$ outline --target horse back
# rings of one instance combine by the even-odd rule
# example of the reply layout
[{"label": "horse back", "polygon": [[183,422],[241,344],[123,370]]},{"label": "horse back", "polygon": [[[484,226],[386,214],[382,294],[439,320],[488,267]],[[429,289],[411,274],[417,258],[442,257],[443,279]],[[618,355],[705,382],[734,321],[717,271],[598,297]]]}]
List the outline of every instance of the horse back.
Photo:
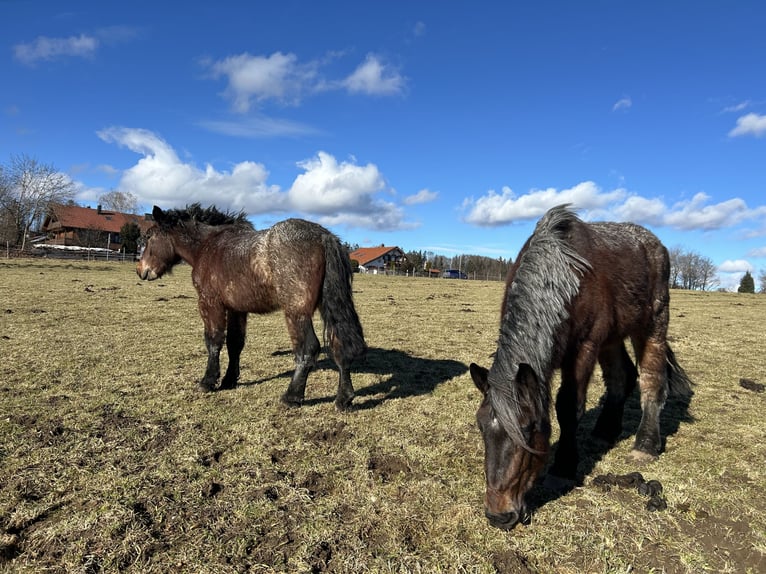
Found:
[{"label": "horse back", "polygon": [[262,255],[265,232],[254,230],[246,226],[228,225],[221,227],[208,235],[200,247],[200,254],[192,271],[192,279],[200,297],[201,305],[205,301],[216,302],[226,308],[241,312],[264,313],[272,312],[279,308],[277,294],[271,278],[272,272]]},{"label": "horse back", "polygon": [[581,230],[570,236],[575,248],[590,264],[591,269],[582,276],[579,293],[572,303],[572,319],[584,326],[591,325],[591,329],[605,331],[595,335],[597,339],[622,339],[632,334],[658,330],[663,332],[667,327],[667,308],[669,301],[669,259],[667,250],[655,235],[643,227],[629,223],[580,223]]}]

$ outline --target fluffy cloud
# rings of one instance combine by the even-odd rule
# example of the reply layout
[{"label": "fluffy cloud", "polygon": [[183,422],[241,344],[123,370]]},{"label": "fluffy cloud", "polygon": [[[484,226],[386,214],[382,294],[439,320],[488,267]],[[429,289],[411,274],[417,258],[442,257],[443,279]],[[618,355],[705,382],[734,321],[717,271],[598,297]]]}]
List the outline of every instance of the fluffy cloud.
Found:
[{"label": "fluffy cloud", "polygon": [[742,273],[753,270],[752,265],[748,261],[744,260],[726,260],[718,267],[718,271],[724,273]]},{"label": "fluffy cloud", "polygon": [[729,132],[729,137],[734,137],[752,135],[750,136],[760,137],[766,134],[766,115],[759,115],[755,113],[749,113],[738,118],[736,123],[736,127]]},{"label": "fluffy cloud", "polygon": [[209,69],[213,78],[225,77],[228,83],[223,95],[232,102],[233,109],[239,113],[246,113],[255,105],[271,100],[286,105],[296,105],[308,94],[325,91],[345,89],[349,92],[370,95],[392,95],[400,93],[404,88],[405,80],[396,70],[382,62],[377,56],[371,54],[346,78],[333,80],[322,77],[320,71],[332,58],[326,61],[314,60],[300,63],[295,54],[276,52],[267,57],[245,53],[220,60],[202,62]]},{"label": "fluffy cloud", "polygon": [[365,212],[370,209],[374,194],[384,189],[385,183],[375,164],[361,166],[348,162],[338,163],[333,156],[320,151],[316,157],[299,163],[297,165],[305,171],[298,175],[288,193],[293,206],[302,211],[327,214],[343,210],[354,212]]},{"label": "fluffy cloud", "polygon": [[291,187],[283,192],[279,186],[268,183],[269,173],[262,164],[250,161],[235,164],[230,171],[221,171],[208,164],[204,169],[182,161],[171,146],[156,134],[148,130],[114,127],[100,131],[98,135],[102,140],[122,146],[142,156],[136,164],[123,172],[118,190],[134,194],[141,204],[176,207],[195,202],[211,204],[234,211],[241,210],[251,215],[270,213],[295,212],[309,216],[328,225],[342,225],[382,230],[410,228],[414,225],[405,222],[403,210],[394,203],[377,196],[382,193],[390,193],[383,176],[374,164],[360,165],[353,161],[339,162],[330,154],[319,152],[316,157],[297,163],[304,172],[297,175]]},{"label": "fluffy cloud", "polygon": [[301,95],[315,77],[315,64],[299,64],[295,55],[276,52],[269,56],[254,56],[247,53],[226,58],[210,65],[213,77],[227,76],[228,82],[225,94],[233,103],[234,109],[239,112],[247,112],[250,108],[253,100],[259,102],[270,99],[285,103],[297,103]]},{"label": "fluffy cloud", "polygon": [[586,219],[606,219],[628,221],[655,226],[664,226],[682,230],[713,230],[736,226],[747,221],[761,221],[766,215],[766,206],[751,208],[740,197],[714,204],[710,204],[710,196],[700,192],[690,200],[676,203],[669,208],[660,198],[648,198],[629,193],[621,188],[606,192],[601,191],[593,182],[587,181],[565,190],[548,189],[533,190],[526,194],[518,196],[505,186],[500,195],[493,190],[478,199],[470,198],[463,201],[463,208],[467,213],[465,221],[480,226],[492,226],[539,218],[550,208],[563,203],[569,203],[575,208],[585,212]]},{"label": "fluffy cloud", "polygon": [[253,162],[244,162],[234,165],[231,171],[219,171],[209,164],[203,169],[181,161],[171,146],[157,135],[147,130],[123,128],[111,128],[99,131],[98,136],[106,142],[115,143],[143,156],[134,166],[124,171],[118,189],[135,194],[141,203],[175,206],[196,202],[219,205],[253,214],[286,210],[285,195],[281,194],[278,187],[267,184],[268,172],[263,165]]},{"label": "fluffy cloud", "polygon": [[508,187],[504,187],[499,195],[493,189],[477,200],[470,198],[464,201],[463,208],[469,210],[466,221],[481,226],[496,226],[523,220],[537,219],[553,206],[561,204],[573,204],[577,209],[595,210],[603,208],[623,198],[627,193],[620,188],[604,194],[595,183],[587,180],[571,188],[560,191],[552,188],[541,190],[533,190],[519,197]]},{"label": "fluffy cloud", "polygon": [[363,93],[373,95],[390,95],[400,93],[403,89],[405,80],[396,70],[381,62],[379,58],[370,54],[363,63],[358,66],[354,72],[343,81],[343,85],[352,93]]},{"label": "fluffy cloud", "polygon": [[43,36],[38,37],[32,42],[24,44],[18,44],[13,47],[15,58],[26,65],[32,65],[42,60],[53,60],[65,57],[91,57],[95,52],[99,43],[95,37],[82,34],[78,36],[73,36],[66,38],[51,38]]}]

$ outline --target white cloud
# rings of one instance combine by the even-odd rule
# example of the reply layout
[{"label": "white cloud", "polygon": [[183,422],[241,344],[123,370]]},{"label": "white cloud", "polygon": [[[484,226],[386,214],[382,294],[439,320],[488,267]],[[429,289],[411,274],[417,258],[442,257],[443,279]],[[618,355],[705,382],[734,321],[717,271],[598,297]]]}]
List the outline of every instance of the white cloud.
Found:
[{"label": "white cloud", "polygon": [[576,209],[594,210],[603,208],[623,198],[626,194],[625,190],[619,189],[604,193],[592,181],[585,181],[571,188],[560,191],[553,188],[541,190],[533,190],[523,196],[516,196],[509,187],[503,187],[501,195],[492,190],[477,200],[471,198],[464,201],[463,209],[471,209],[465,218],[467,222],[482,226],[501,225],[521,220],[527,220],[539,218],[550,208],[560,204],[569,203]]},{"label": "white cloud", "polygon": [[415,194],[405,197],[403,201],[404,205],[410,205],[421,204],[430,202],[434,200],[438,197],[438,192],[431,191],[427,189],[422,189]]},{"label": "white cloud", "polygon": [[759,115],[755,113],[750,113],[738,118],[736,123],[736,127],[729,132],[729,137],[734,137],[752,135],[750,136],[760,137],[766,134],[766,115]]},{"label": "white cloud", "polygon": [[766,206],[751,208],[740,197],[713,204],[709,203],[711,198],[705,193],[698,193],[690,200],[676,203],[670,208],[659,198],[650,198],[628,193],[623,187],[606,192],[601,191],[593,182],[588,181],[561,191],[551,188],[543,190],[533,190],[524,195],[517,196],[506,186],[500,195],[493,190],[476,200],[469,198],[464,201],[462,207],[469,212],[464,219],[469,223],[481,226],[505,225],[516,221],[537,219],[553,206],[568,202],[575,209],[580,211],[585,219],[628,221],[659,227],[670,227],[681,230],[702,230],[707,231],[736,226],[748,221],[761,222],[766,215]]},{"label": "white cloud", "polygon": [[343,211],[362,214],[370,212],[375,202],[373,196],[385,188],[385,182],[377,167],[373,163],[362,166],[349,162],[338,163],[332,155],[320,151],[316,157],[298,163],[298,167],[305,171],[297,176],[288,192],[291,205],[301,211],[327,215]]},{"label": "white cloud", "polygon": [[171,146],[154,133],[147,130],[124,128],[108,128],[97,133],[105,142],[116,143],[144,156],[134,166],[124,171],[118,189],[137,195],[140,203],[157,204],[165,206],[179,206],[198,201],[204,204],[214,204],[236,210],[243,210],[251,214],[284,211],[286,207],[286,199],[277,186],[267,184],[268,173],[263,165],[249,161],[235,164],[230,171],[218,171],[209,164],[203,170],[193,165],[181,161]]},{"label": "white cloud", "polygon": [[320,75],[321,68],[337,57],[333,55],[323,61],[315,60],[300,63],[296,54],[276,52],[268,56],[260,56],[247,53],[228,57],[218,61],[204,61],[203,65],[209,68],[213,78],[225,77],[228,83],[223,95],[232,102],[233,109],[239,113],[246,113],[256,104],[261,104],[267,101],[275,101],[283,105],[298,105],[307,94],[344,89],[350,92],[371,95],[392,95],[400,93],[404,89],[405,80],[394,68],[385,64],[376,56],[371,54],[347,78],[340,80],[327,80]]},{"label": "white cloud", "polygon": [[664,218],[664,224],[678,229],[687,230],[695,229],[712,230],[736,225],[744,221],[765,213],[764,208],[758,208],[754,210],[749,209],[744,201],[738,197],[720,203],[709,205],[708,202],[710,198],[706,193],[697,193],[690,201],[676,203]]},{"label": "white cloud", "polygon": [[401,93],[404,87],[405,80],[395,69],[381,62],[379,58],[372,54],[368,54],[365,61],[357,67],[355,71],[342,82],[343,86],[352,93],[363,93],[373,95],[388,95]]},{"label": "white cloud", "polygon": [[236,211],[242,210],[250,215],[272,213],[299,212],[328,225],[343,225],[380,230],[406,229],[415,225],[405,221],[403,209],[395,204],[377,197],[381,193],[390,193],[383,176],[374,164],[358,165],[353,161],[339,162],[330,154],[319,152],[316,157],[297,163],[304,172],[297,175],[288,191],[282,191],[279,186],[268,183],[269,173],[263,165],[252,161],[245,161],[233,165],[229,171],[219,170],[208,164],[202,169],[181,160],[173,148],[159,136],[149,130],[114,127],[98,131],[98,136],[104,141],[122,146],[142,156],[137,163],[123,172],[117,190],[133,193],[142,205],[156,204],[165,207],[176,207],[196,202]]},{"label": "white cloud", "polygon": [[613,210],[617,220],[639,222],[649,225],[662,225],[667,212],[667,208],[663,201],[657,198],[646,198],[634,195],[627,198],[621,205],[617,205]]},{"label": "white cloud", "polygon": [[210,65],[214,77],[226,76],[229,82],[224,95],[232,101],[235,110],[243,113],[249,110],[253,100],[260,102],[271,99],[288,104],[297,103],[306,87],[315,76],[315,64],[300,65],[295,55],[276,52],[267,57],[255,56],[245,53],[215,62]]},{"label": "white cloud", "polygon": [[766,246],[758,248],[756,248],[751,250],[746,254],[749,256],[755,258],[766,258]]},{"label": "white cloud", "polygon": [[718,271],[722,273],[743,273],[747,271],[751,271],[752,273],[753,267],[749,262],[745,260],[726,260],[718,267]]},{"label": "white cloud", "polygon": [[623,109],[628,109],[632,107],[632,100],[629,96],[625,96],[617,101],[612,107],[612,111],[617,111]]},{"label": "white cloud", "polygon": [[40,36],[30,43],[14,45],[13,49],[16,59],[27,65],[32,65],[42,60],[53,60],[65,57],[92,57],[100,43],[93,37],[82,34],[78,36],[73,36],[66,38],[52,38]]}]

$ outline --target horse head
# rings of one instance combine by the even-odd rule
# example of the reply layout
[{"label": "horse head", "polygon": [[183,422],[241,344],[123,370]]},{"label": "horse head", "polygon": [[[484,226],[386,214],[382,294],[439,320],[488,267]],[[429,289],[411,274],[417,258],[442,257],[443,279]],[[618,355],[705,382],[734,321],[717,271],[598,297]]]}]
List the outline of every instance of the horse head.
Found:
[{"label": "horse head", "polygon": [[485,448],[485,473],[486,481],[485,514],[491,525],[507,531],[527,517],[525,496],[545,465],[549,444],[551,428],[546,406],[545,413],[535,406],[538,402],[533,389],[539,388],[536,374],[528,364],[519,365],[515,376],[514,393],[506,393],[502,386],[489,384],[489,370],[471,363],[470,370],[473,381],[483,395],[482,402],[476,414],[478,425],[483,437]]},{"label": "horse head", "polygon": [[141,280],[155,280],[171,270],[173,266],[179,263],[182,259],[175,249],[170,233],[171,227],[166,219],[165,214],[159,207],[155,206],[152,213],[155,223],[146,233],[145,242],[142,254],[137,264],[136,271]]}]

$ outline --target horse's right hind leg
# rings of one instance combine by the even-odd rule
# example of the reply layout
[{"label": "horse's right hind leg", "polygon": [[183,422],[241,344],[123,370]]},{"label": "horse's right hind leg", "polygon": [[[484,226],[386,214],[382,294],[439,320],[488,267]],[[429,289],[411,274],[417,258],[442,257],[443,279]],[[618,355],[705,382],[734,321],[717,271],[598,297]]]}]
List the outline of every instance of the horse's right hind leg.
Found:
[{"label": "horse's right hind leg", "polygon": [[281,398],[281,402],[289,406],[300,406],[304,400],[307,377],[316,364],[316,360],[321,347],[313,327],[311,315],[293,317],[286,315],[288,330],[292,341],[296,367],[291,381],[286,391]]},{"label": "horse's right hind leg", "polygon": [[610,444],[616,441],[622,430],[622,422],[625,402],[636,386],[638,372],[625,347],[624,343],[602,347],[599,356],[599,363],[602,369],[606,390],[606,394],[602,403],[602,409],[592,433],[597,438],[605,441]]}]

